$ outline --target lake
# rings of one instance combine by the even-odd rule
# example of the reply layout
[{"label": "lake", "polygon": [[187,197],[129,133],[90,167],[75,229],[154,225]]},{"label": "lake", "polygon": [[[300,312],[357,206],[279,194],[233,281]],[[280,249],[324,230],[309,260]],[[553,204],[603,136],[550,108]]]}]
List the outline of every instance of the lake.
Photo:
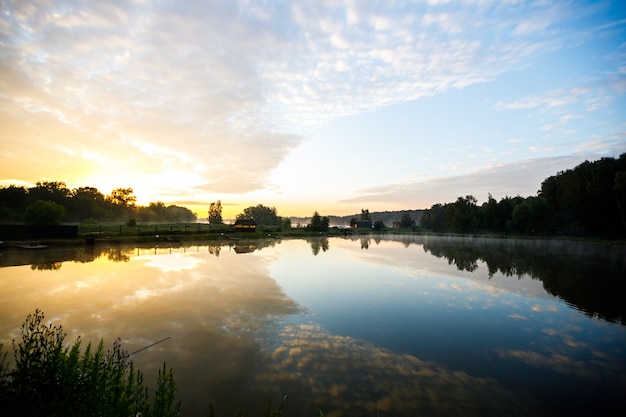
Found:
[{"label": "lake", "polygon": [[233,416],[240,410],[244,416],[260,416],[268,405],[285,403],[284,416],[316,416],[321,409],[325,416],[520,416],[611,415],[607,410],[626,410],[626,246],[555,240],[438,237],[411,235],[386,235],[382,237],[243,240],[204,244],[158,242],[149,246],[104,246],[34,250],[5,250],[0,256],[0,340],[9,348],[27,314],[39,307],[53,323],[63,325],[71,342],[77,337],[97,342],[102,338],[109,348],[118,336],[130,353],[165,338],[170,338],[130,357],[152,383],[164,362],[174,369],[184,416],[206,416],[208,401],[213,400],[217,416]]}]

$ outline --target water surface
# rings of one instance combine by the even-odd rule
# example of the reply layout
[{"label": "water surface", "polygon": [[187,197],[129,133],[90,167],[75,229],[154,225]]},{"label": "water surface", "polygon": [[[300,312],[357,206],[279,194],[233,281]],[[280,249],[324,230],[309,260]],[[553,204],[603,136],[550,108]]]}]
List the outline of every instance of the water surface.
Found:
[{"label": "water surface", "polygon": [[597,414],[601,409],[626,408],[626,328],[623,324],[626,311],[626,258],[623,247],[560,241],[391,236],[380,238],[243,241],[228,244],[93,248],[33,251],[5,251],[0,257],[0,340],[9,346],[25,316],[37,307],[74,337],[111,344],[116,337],[132,352],[166,337],[170,339],[131,357],[152,381],[164,361],[175,370],[185,416],[204,416],[209,399],[216,404],[217,415],[259,415],[270,401],[275,405],[285,400],[287,415],[316,415],[320,409],[328,416],[379,415],[487,415],[554,416],[568,414]]}]

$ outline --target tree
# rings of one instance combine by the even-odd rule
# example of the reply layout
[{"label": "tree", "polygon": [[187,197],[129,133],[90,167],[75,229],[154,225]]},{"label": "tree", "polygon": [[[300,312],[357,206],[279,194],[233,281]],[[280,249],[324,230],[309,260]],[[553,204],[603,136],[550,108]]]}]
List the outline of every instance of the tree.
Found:
[{"label": "tree", "polygon": [[312,231],[320,232],[324,232],[328,230],[329,226],[329,219],[326,215],[322,217],[316,210],[312,217],[311,222],[308,227]]},{"label": "tree", "polygon": [[626,171],[620,171],[616,173],[614,179],[614,185],[613,189],[615,193],[615,197],[616,203],[620,217],[623,228],[622,230],[626,231],[626,218],[625,214],[626,198]]},{"label": "tree", "polygon": [[445,220],[446,222],[446,215],[449,204],[444,205],[440,204],[435,204],[429,209],[425,210],[420,219],[421,226],[427,229],[431,229],[433,232],[443,232],[446,227]]},{"label": "tree", "polygon": [[549,205],[546,198],[540,197],[529,197],[519,204],[515,206],[512,213],[511,226],[513,232],[524,234],[543,234],[549,231],[551,215]]},{"label": "tree", "polygon": [[25,187],[11,185],[7,187],[0,187],[0,220],[15,220],[22,219],[24,211],[27,205],[27,201],[28,193]]},{"label": "tree", "polygon": [[123,207],[134,207],[136,202],[136,198],[133,194],[133,188],[117,188],[112,191],[110,196],[106,197],[108,201],[115,205]]},{"label": "tree", "polygon": [[210,205],[208,212],[208,220],[210,224],[221,224],[223,223],[222,214],[222,205],[220,200],[216,201],[218,202],[212,202]]},{"label": "tree", "polygon": [[93,218],[104,217],[104,204],[105,200],[104,195],[95,188],[91,187],[80,187],[71,191],[70,210],[69,216],[81,222],[81,224],[85,218]]},{"label": "tree", "polygon": [[236,216],[237,219],[251,219],[256,221],[257,225],[276,226],[281,226],[281,218],[277,214],[275,207],[270,208],[260,204],[254,207],[252,206],[247,208],[241,213]]},{"label": "tree", "polygon": [[371,220],[371,216],[369,210],[367,209],[362,209],[361,211],[360,220]]},{"label": "tree", "polygon": [[373,227],[376,231],[380,231],[385,228],[384,222],[381,220],[376,220],[373,225]]},{"label": "tree", "polygon": [[461,232],[467,232],[472,230],[477,224],[477,200],[473,195],[468,195],[464,197],[458,197],[457,201],[451,205],[450,209],[448,212],[448,224],[454,231]]},{"label": "tree", "polygon": [[109,203],[109,209],[111,212],[111,218],[120,220],[129,217],[133,217],[136,213],[134,213],[135,209],[136,198],[133,194],[133,188],[117,188],[112,191],[110,195],[106,199],[107,203]]},{"label": "tree", "polygon": [[66,209],[62,206],[54,202],[39,200],[27,207],[24,215],[24,219],[27,224],[40,225],[57,225],[61,223],[66,212]]},{"label": "tree", "polygon": [[42,182],[37,182],[35,187],[29,188],[28,193],[28,200],[31,204],[39,200],[51,201],[66,207],[69,199],[71,195],[71,191],[67,187],[65,182],[59,181],[46,181]]},{"label": "tree", "polygon": [[498,203],[493,197],[491,193],[488,193],[488,197],[487,202],[483,203],[479,210],[480,214],[479,219],[480,227],[484,229],[496,231],[497,207]]},{"label": "tree", "polygon": [[415,222],[411,216],[409,212],[404,212],[401,217],[400,222],[400,227],[403,228],[411,228],[415,226]]},{"label": "tree", "polygon": [[140,221],[147,222],[187,222],[192,219],[195,221],[196,215],[188,209],[186,208],[174,205],[165,206],[165,204],[159,201],[155,203],[150,203],[148,207],[137,207],[134,211]]}]

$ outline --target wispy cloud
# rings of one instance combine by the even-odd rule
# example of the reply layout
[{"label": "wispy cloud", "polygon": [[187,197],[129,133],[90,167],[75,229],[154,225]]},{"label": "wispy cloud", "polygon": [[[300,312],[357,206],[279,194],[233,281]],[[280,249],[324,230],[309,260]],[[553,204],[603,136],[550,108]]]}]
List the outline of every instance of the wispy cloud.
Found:
[{"label": "wispy cloud", "polygon": [[586,94],[590,91],[585,88],[573,88],[569,90],[560,89],[548,91],[545,95],[536,95],[524,97],[515,101],[509,102],[499,102],[493,107],[497,109],[518,110],[538,108],[540,107],[549,109],[579,102],[581,96]]},{"label": "wispy cloud", "polygon": [[[151,187],[168,172],[179,172],[179,191],[191,193],[242,193],[271,188],[271,172],[308,138],[306,131],[339,117],[374,111],[386,106],[437,95],[447,91],[492,81],[502,74],[528,67],[539,53],[555,50],[570,38],[566,23],[587,13],[565,3],[467,1],[457,2],[431,0],[425,3],[319,2],[257,2],[246,0],[226,2],[144,2],[121,0],[114,2],[3,2],[0,6],[0,151],[5,169],[0,174],[4,180],[19,170],[19,177],[68,176],[81,170],[87,178],[117,177],[118,186]],[[584,100],[590,111],[607,104],[582,90],[555,90],[495,105],[501,110],[553,108]],[[97,171],[88,161],[110,161],[107,172]],[[55,167],[41,165],[41,154],[58,162]],[[623,72],[614,74],[614,86],[623,85]]]},{"label": "wispy cloud", "polygon": [[356,196],[342,201],[344,203],[374,203],[411,204],[411,208],[429,208],[433,204],[437,203],[454,202],[457,197],[472,194],[480,201],[485,201],[489,193],[498,199],[508,196],[520,195],[524,197],[535,195],[546,178],[557,173],[564,166],[574,167],[586,159],[582,156],[565,156],[561,157],[544,158],[524,160],[510,163],[494,163],[490,166],[485,164],[473,171],[464,174],[422,180],[417,182],[390,184],[362,189],[357,192]]}]

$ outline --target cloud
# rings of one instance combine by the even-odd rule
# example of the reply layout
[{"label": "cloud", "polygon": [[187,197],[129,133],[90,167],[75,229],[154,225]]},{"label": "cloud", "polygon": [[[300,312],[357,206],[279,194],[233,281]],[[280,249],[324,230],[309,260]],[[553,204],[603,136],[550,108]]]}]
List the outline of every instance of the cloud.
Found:
[{"label": "cloud", "polygon": [[[264,180],[271,171],[300,140],[297,136],[278,132],[265,123],[260,110],[263,104],[260,79],[256,75],[254,57],[275,39],[262,15],[251,10],[243,17],[234,6],[222,5],[216,9],[196,3],[181,5],[119,4],[86,3],[69,6],[18,3],[6,6],[4,11],[11,21],[2,27],[4,38],[12,40],[2,63],[3,82],[2,111],[21,136],[11,138],[13,147],[25,146],[33,137],[24,137],[24,131],[35,131],[35,126],[46,134],[36,138],[44,149],[54,139],[60,152],[81,145],[87,154],[98,154],[122,167],[141,185],[141,176],[149,183],[154,174],[171,169],[194,172],[203,167],[205,182],[201,187],[211,191],[244,192],[262,187]],[[248,19],[243,26],[240,19]]]},{"label": "cloud", "polygon": [[538,108],[539,107],[549,109],[575,103],[579,101],[581,96],[588,94],[591,91],[587,88],[580,88],[564,89],[557,89],[549,91],[543,95],[537,95],[527,96],[512,102],[498,102],[494,107],[495,109],[518,110]]},{"label": "cloud", "polygon": [[491,27],[514,26],[515,16],[507,16],[511,21],[502,22],[484,6],[459,5],[431,11],[427,8],[396,5],[380,10],[374,6],[361,4],[357,7],[352,2],[346,11],[340,4],[307,6],[300,3],[292,8],[296,33],[286,50],[285,60],[278,62],[265,62],[261,74],[263,81],[273,86],[268,92],[268,104],[284,111],[282,118],[291,123],[317,124],[334,117],[370,111],[394,103],[418,99],[448,90],[494,79],[497,75],[519,66],[524,59],[551,42],[515,35],[510,31],[494,40],[490,36]]},{"label": "cloud", "polygon": [[406,205],[408,201],[413,201],[413,207],[428,208],[433,204],[451,202],[455,201],[457,197],[470,194],[476,196],[480,202],[486,199],[489,192],[497,199],[509,196],[520,195],[524,197],[535,195],[540,188],[542,181],[562,170],[571,168],[584,161],[586,157],[573,155],[558,157],[531,159],[507,163],[497,163],[481,166],[470,172],[460,175],[432,178],[426,178],[416,182],[390,184],[366,188],[357,191],[355,197],[344,199],[341,203],[392,203]]},{"label": "cloud", "polygon": [[[215,193],[244,193],[271,188],[271,173],[293,150],[307,140],[306,129],[346,115],[353,115],[495,79],[500,74],[523,67],[538,51],[549,51],[565,42],[560,32],[554,29],[572,15],[556,12],[552,5],[507,3],[430,1],[426,4],[385,3],[385,7],[370,2],[255,2],[247,0],[232,2],[143,2],[119,0],[114,2],[47,3],[42,1],[2,3],[0,17],[0,36],[3,40],[0,58],[0,147],[7,171],[24,178],[67,177],[78,171],[87,179],[106,177],[119,186],[160,189],[163,194],[180,192]],[[557,96],[547,99],[532,96],[520,101],[499,104],[506,109],[563,105]],[[176,183],[159,187],[166,173],[178,172]],[[40,164],[43,154],[56,164]],[[571,92],[568,97],[578,99],[581,95]],[[590,109],[601,103],[589,102]]]}]

